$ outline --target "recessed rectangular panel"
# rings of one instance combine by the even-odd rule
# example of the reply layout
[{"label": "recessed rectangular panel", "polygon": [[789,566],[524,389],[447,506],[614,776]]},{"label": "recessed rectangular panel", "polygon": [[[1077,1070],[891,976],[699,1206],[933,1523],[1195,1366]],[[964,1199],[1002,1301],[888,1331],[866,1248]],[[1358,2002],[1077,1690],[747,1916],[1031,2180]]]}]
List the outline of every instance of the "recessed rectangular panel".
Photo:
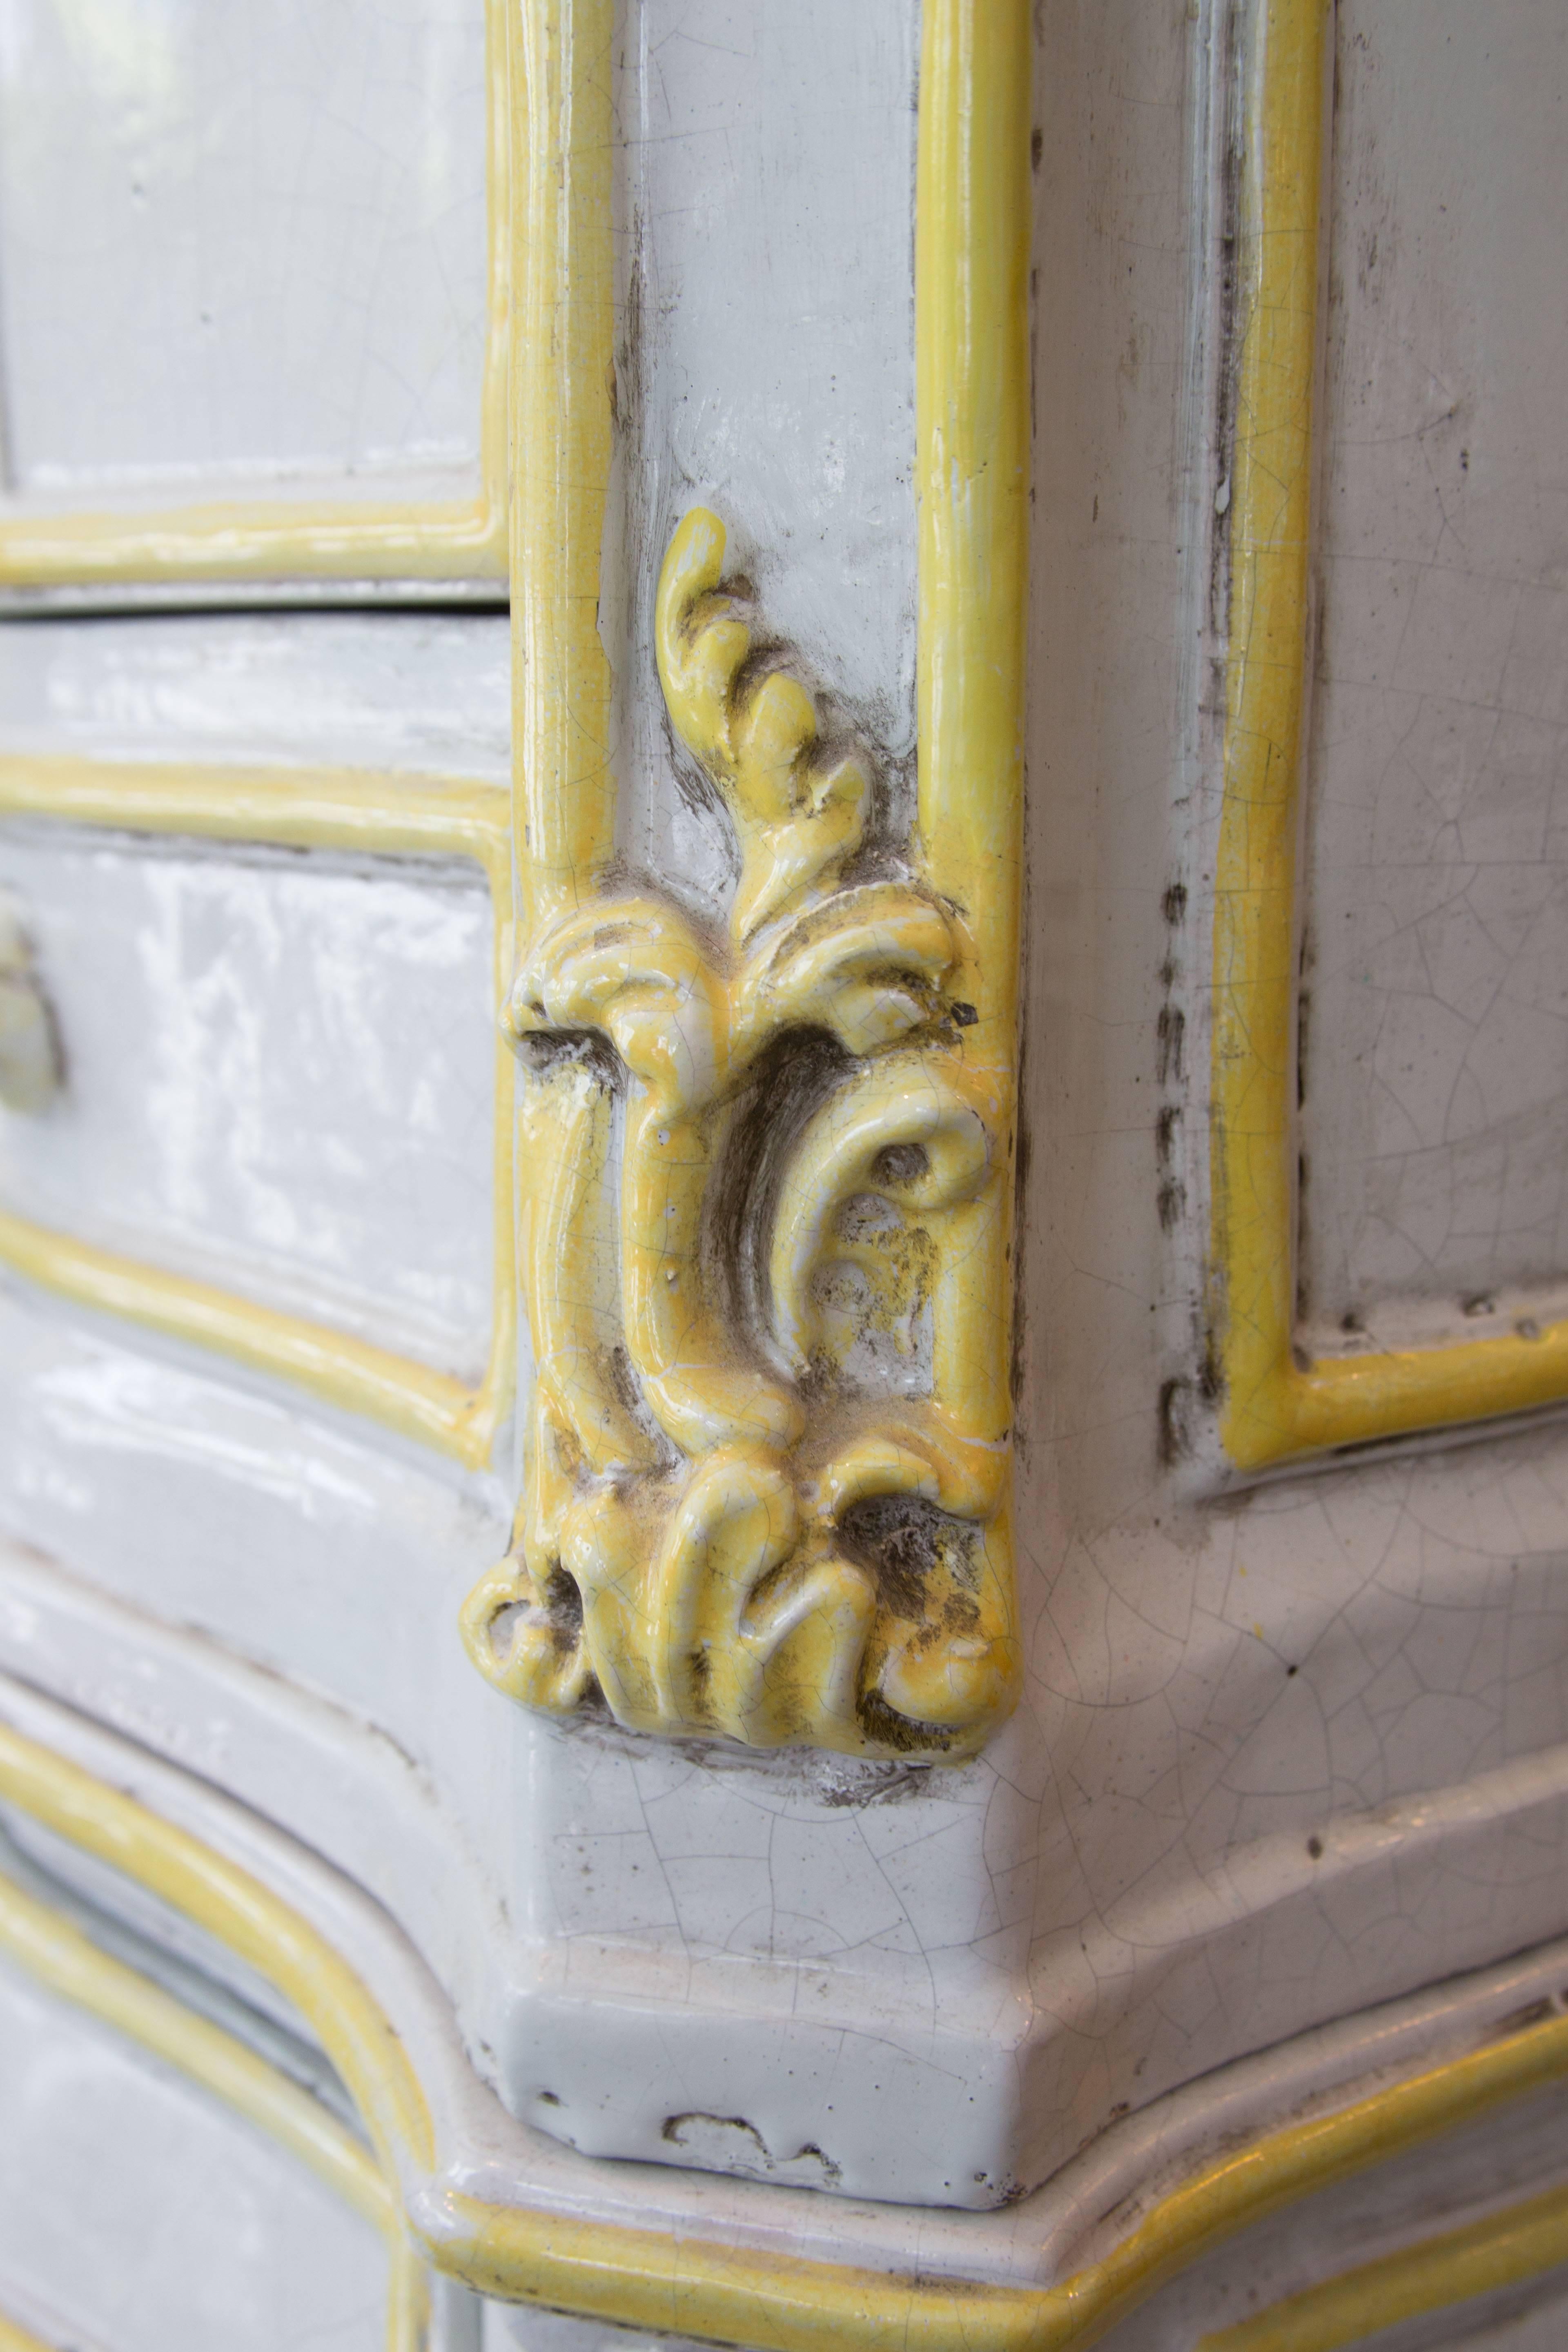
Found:
[{"label": "recessed rectangular panel", "polygon": [[1352,1330],[1406,1307],[1471,1337],[1489,1303],[1568,1276],[1568,313],[1562,300],[1568,204],[1562,145],[1568,111],[1568,17],[1555,0],[1341,0],[1331,192],[1318,654],[1310,757],[1302,1266],[1309,1318]]},{"label": "recessed rectangular panel", "polygon": [[468,1380],[484,1371],[494,1315],[494,906],[480,868],[464,861],[349,860],[13,823],[0,838],[0,883],[20,909],[63,1049],[65,1088],[45,1110],[0,1112],[0,1208],[99,1246],[359,1336]]},{"label": "recessed rectangular panel", "polygon": [[414,0],[391,10],[374,0],[131,0],[131,5],[0,0],[0,294],[6,486],[32,505],[189,499],[282,488],[300,495],[405,495],[411,476],[457,497],[477,491],[487,313],[485,0]]}]

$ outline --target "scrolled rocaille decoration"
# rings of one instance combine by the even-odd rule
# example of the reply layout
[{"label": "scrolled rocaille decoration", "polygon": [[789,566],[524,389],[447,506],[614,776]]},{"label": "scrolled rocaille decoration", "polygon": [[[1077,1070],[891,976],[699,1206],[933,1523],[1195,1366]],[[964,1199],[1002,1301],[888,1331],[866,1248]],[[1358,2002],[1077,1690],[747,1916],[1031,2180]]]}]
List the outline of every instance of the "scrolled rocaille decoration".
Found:
[{"label": "scrolled rocaille decoration", "polygon": [[780,658],[758,658],[745,599],[723,587],[724,527],[699,508],[676,530],[661,571],[655,619],[659,676],[673,727],[723,801],[741,857],[727,936],[712,936],[654,890],[594,898],[543,928],[518,971],[502,1021],[525,1066],[522,1150],[541,1155],[548,1181],[531,1188],[521,1260],[536,1370],[529,1474],[514,1551],[468,1596],[462,1626],[472,1658],[493,1685],[531,1706],[563,1716],[596,1702],[632,1731],[955,1760],[973,1752],[1013,1706],[1018,1676],[1005,1448],[966,1422],[965,1375],[994,1304],[977,1293],[965,1264],[1001,1181],[992,1095],[964,1066],[964,1014],[947,992],[966,950],[961,919],[886,843],[868,854],[871,782],[863,759],[822,741],[813,697]]}]

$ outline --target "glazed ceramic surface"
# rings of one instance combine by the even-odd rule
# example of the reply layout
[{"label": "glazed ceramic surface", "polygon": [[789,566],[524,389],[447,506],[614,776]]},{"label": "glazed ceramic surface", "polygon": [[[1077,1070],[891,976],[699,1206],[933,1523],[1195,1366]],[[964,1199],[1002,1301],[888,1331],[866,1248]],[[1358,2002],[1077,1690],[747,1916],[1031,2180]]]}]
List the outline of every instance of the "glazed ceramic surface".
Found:
[{"label": "glazed ceramic surface", "polygon": [[[22,1895],[119,1926],[175,2006],[211,1995],[308,2099],[271,2148],[257,2113],[116,2021],[119,1979],[0,1899],[16,2136],[40,2153],[0,2198],[0,2311],[38,2332],[142,2341],[53,2282],[72,2148],[100,2147],[80,2225],[145,2242],[142,2197],[206,2182],[234,2343],[341,2341],[595,2352],[611,2342],[957,2343],[1260,2347],[1410,2325],[1434,2342],[1552,2342],[1568,2250],[1561,2154],[1568,1768],[1568,1323],[1560,1318],[1562,992],[1553,792],[1562,752],[1560,132],[1568,52],[1552,8],[1016,0],[634,0],[138,13],[0,1],[0,278],[8,501],[0,530],[0,1779]],[[171,2344],[224,2341],[203,2280],[152,2247],[145,2322]],[[381,2234],[319,2192],[287,2150],[320,2107]]]},{"label": "glazed ceramic surface", "polygon": [[12,492],[79,500],[115,494],[177,500],[276,475],[347,480],[411,469],[476,468],[486,322],[485,27],[482,8],[458,0],[393,11],[360,5],[331,8],[158,5],[135,12],[6,0],[0,52],[0,306],[6,338],[6,466]]}]

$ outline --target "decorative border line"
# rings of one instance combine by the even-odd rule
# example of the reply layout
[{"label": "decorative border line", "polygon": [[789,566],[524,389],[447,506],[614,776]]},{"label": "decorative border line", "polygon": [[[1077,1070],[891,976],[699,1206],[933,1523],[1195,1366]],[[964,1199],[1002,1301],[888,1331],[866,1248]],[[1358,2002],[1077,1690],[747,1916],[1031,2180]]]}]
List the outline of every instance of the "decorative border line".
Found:
[{"label": "decorative border line", "polygon": [[1258,0],[1249,68],[1239,263],[1247,321],[1240,359],[1230,514],[1231,604],[1222,812],[1215,880],[1211,1127],[1213,1180],[1211,1324],[1217,1336],[1226,1391],[1220,1434],[1233,1462],[1250,1470],[1295,1456],[1540,1407],[1568,1397],[1568,1319],[1539,1332],[1310,1361],[1298,1360],[1295,1319],[1296,910],[1311,541],[1312,408],[1320,294],[1320,205],[1328,126],[1331,0]]},{"label": "decorative border line", "polygon": [[[1164,2279],[1251,2221],[1568,2073],[1568,2020],[1547,2021],[1315,2122],[1280,2131],[1231,2155],[1170,2197],[1110,2256],[1049,2290],[901,2277],[457,2198],[437,2179],[430,2114],[391,2021],[323,1937],[251,1875],[142,1806],[19,1734],[0,1727],[0,1795],[170,1902],[265,1974],[310,2021],[363,2116],[384,2178],[439,2210],[424,2233],[437,2264],[485,2292],[621,2322],[797,2352],[920,2346],[931,2352],[1076,2352],[1142,2302]],[[1023,0],[973,1],[926,0],[917,252],[921,509],[921,826],[932,864],[1006,921],[1017,862],[1016,677],[1022,672],[1022,517],[996,510],[996,472],[966,484],[973,503],[935,511],[965,457],[1023,425],[1027,373],[1022,337],[999,310],[1026,235],[1026,199],[1014,187],[1006,140],[1029,78],[1029,13]],[[574,899],[609,854],[608,678],[594,621],[609,429],[595,403],[608,356],[609,0],[524,0],[527,121],[518,123],[528,172],[514,214],[524,268],[516,394],[520,468],[529,479],[513,522],[520,589],[532,601],[518,689],[519,830],[531,921]],[[332,845],[387,849],[384,810],[346,812],[328,799]],[[1302,27],[1321,45],[1321,0],[1273,0],[1269,22]],[[1237,998],[1255,941],[1239,899],[1229,988]],[[986,1008],[1010,1057],[1010,994]],[[1259,835],[1280,836],[1280,811],[1265,803]],[[1016,954],[987,961],[1008,992]],[[1254,1154],[1264,1178],[1271,1166],[1266,1126]],[[1289,955],[1279,1037],[1289,1038]],[[1289,739],[1299,740],[1300,659]],[[1283,123],[1285,161],[1301,126]]]},{"label": "decorative border line", "polygon": [[[512,1056],[499,1041],[496,1050],[493,1316],[489,1361],[479,1389],[418,1361],[322,1325],[90,1245],[20,1217],[0,1213],[0,1257],[24,1277],[90,1309],[121,1317],[302,1386],[329,1405],[366,1416],[477,1467],[486,1463],[514,1392],[517,1318],[513,1207]],[[499,992],[509,982],[514,949],[510,811],[505,788],[484,783],[340,771],[247,770],[18,757],[0,759],[0,816],[28,816],[117,830],[392,855],[455,855],[478,862],[487,876],[495,913],[494,977]]]},{"label": "decorative border line", "polygon": [[[1025,0],[923,0],[915,236],[916,488],[919,505],[918,635],[918,835],[924,875],[957,906],[969,932],[968,951],[950,984],[973,1004],[976,1019],[964,1034],[964,1066],[994,1093],[1009,1159],[1013,1151],[1024,841],[1023,719],[1029,573],[1029,293],[1033,18]],[[994,1318],[968,1318],[961,1387],[967,1423],[1000,1441],[1011,1427],[1012,1197],[1010,1169],[996,1213],[976,1229],[967,1281],[975,1298],[995,1302]]]},{"label": "decorative border line", "polygon": [[551,918],[584,902],[614,853],[616,784],[611,761],[613,678],[598,627],[601,550],[612,455],[613,309],[613,0],[521,0],[516,21],[510,183],[517,284],[510,369],[513,465],[510,551],[513,666],[513,806],[523,943],[531,942]]},{"label": "decorative border line", "polygon": [[509,157],[510,85],[507,0],[486,0],[487,261],[486,344],[480,397],[479,493],[477,499],[380,503],[372,499],[316,504],[306,499],[213,500],[142,512],[51,513],[0,509],[0,588],[239,579],[349,579],[505,580],[507,573],[507,357],[510,320]]},{"label": "decorative border line", "polygon": [[[420,2259],[481,2293],[612,2322],[788,2352],[1082,2352],[1175,2273],[1254,2221],[1568,2074],[1568,2017],[1536,2023],[1321,2117],[1277,2131],[1227,2154],[1166,2198],[1107,2256],[1051,2288],[1014,2287],[951,2276],[914,2277],[476,2200],[453,2190],[442,2174],[430,2110],[393,2021],[323,1934],[247,1871],[143,1804],[7,1725],[0,1724],[0,1798],[147,1889],[216,1937],[287,1996],[315,2032],[363,2118],[385,2192],[409,2218],[408,2303],[421,2291]],[[308,2136],[290,2102],[304,2095],[265,2080],[265,2065],[128,1972],[128,1987],[89,1946],[85,1964],[66,1927],[0,1898],[0,1944],[85,2007],[119,2003],[114,2021],[209,2081],[323,2169],[339,2162],[310,2115]],[[1422,2294],[1419,2248],[1326,2284],[1248,2326],[1277,2319],[1299,2332],[1219,2340],[1231,2352],[1320,2352],[1429,2303],[1390,2299]],[[1555,2217],[1542,2198],[1431,2242],[1459,2300],[1480,2273],[1489,2286],[1535,2274],[1568,2253],[1560,2191]],[[380,2196],[362,2181],[355,2193],[379,2207]],[[414,2352],[417,2335],[394,2341]]]}]

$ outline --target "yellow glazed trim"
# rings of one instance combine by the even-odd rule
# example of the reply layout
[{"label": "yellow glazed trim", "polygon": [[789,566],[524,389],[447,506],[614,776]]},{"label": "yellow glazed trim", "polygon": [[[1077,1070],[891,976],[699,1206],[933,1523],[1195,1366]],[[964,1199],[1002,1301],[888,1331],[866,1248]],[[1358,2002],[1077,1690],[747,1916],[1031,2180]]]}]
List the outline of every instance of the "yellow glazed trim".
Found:
[{"label": "yellow glazed trim", "polygon": [[507,569],[506,390],[510,305],[510,235],[507,0],[485,0],[487,106],[487,321],[479,423],[480,491],[477,498],[447,501],[344,500],[323,504],[290,493],[285,479],[272,499],[219,499],[163,509],[72,512],[0,507],[0,587],[249,579],[358,579],[505,580]]},{"label": "yellow glazed trim", "polygon": [[[27,1279],[87,1307],[130,1319],[303,1387],[333,1407],[369,1417],[476,1467],[487,1461],[514,1392],[517,1311],[512,1201],[512,1058],[498,1045],[494,1176],[494,1307],[489,1364],[478,1389],[409,1359],[308,1320],[89,1245],[27,1220],[0,1213],[0,1257]],[[512,882],[509,801],[505,789],[480,782],[331,771],[236,770],[47,758],[0,757],[0,816],[37,817],[121,830],[387,855],[460,856],[481,865],[489,885],[496,918],[495,968],[498,992],[507,983],[513,958]]]},{"label": "yellow glazed trim", "polygon": [[[668,715],[729,810],[742,864],[727,942],[710,940],[657,895],[603,896],[615,812],[608,675],[596,619],[610,446],[607,11],[601,0],[524,10],[526,151],[516,161],[521,268],[514,549],[519,848],[530,942],[505,1017],[528,1066],[521,1260],[538,1372],[527,1491],[515,1552],[469,1596],[463,1628],[476,1665],[512,1697],[565,1713],[595,1686],[629,1728],[958,1759],[974,1752],[1013,1706],[1019,1673],[1008,1513],[1008,1329],[1026,541],[1029,12],[937,0],[924,10],[917,277],[921,769],[918,822],[904,877],[846,882],[866,824],[870,781],[860,760],[820,744],[811,693],[777,658],[754,676],[750,604],[723,581],[724,525],[695,507],[673,534],[658,586],[655,641]],[[792,1086],[808,1111],[773,1197],[756,1177],[777,1101]],[[617,1078],[627,1084],[617,1228],[608,1179]]]},{"label": "yellow glazed trim", "polygon": [[[541,2211],[483,2203],[451,2192],[439,2179],[428,2111],[398,2035],[364,1985],[310,1923],[242,1869],[131,1798],[9,1727],[0,1725],[0,1797],[143,1885],[217,1937],[280,1990],[312,2027],[360,2110],[384,2176],[434,2217],[425,2226],[427,2253],[439,2268],[486,2293],[613,2320],[785,2352],[1080,2352],[1175,2273],[1254,2221],[1568,2074],[1568,2019],[1536,2024],[1325,2116],[1287,2128],[1227,2155],[1164,2200],[1109,2256],[1050,2289],[1006,2288],[953,2277],[916,2284],[909,2278]],[[1542,2240],[1520,2235],[1520,2275],[1531,2274]]]},{"label": "yellow glazed trim", "polygon": [[978,1015],[964,1035],[964,1060],[976,1086],[990,1088],[1004,1177],[991,1194],[991,1213],[974,1221],[968,1278],[974,1308],[962,1325],[963,1365],[953,1367],[968,1423],[995,1440],[1009,1428],[1012,1172],[1024,821],[1022,740],[1028,569],[1030,129],[1033,75],[1032,14],[1020,1],[927,0],[923,14],[916,202],[916,480],[919,503],[919,840],[924,871],[963,916],[969,954],[951,987]]},{"label": "yellow glazed trim", "polygon": [[1568,2189],[1556,2189],[1452,2231],[1431,2238],[1292,2296],[1255,2316],[1203,2338],[1196,2352],[1332,2352],[1415,2315],[1444,2308],[1530,2279],[1568,2262]]},{"label": "yellow glazed trim", "polygon": [[587,893],[613,849],[616,798],[611,760],[611,672],[599,633],[599,572],[610,461],[613,383],[612,335],[613,0],[521,0],[514,26],[510,228],[519,285],[511,342],[512,497],[510,557],[514,657],[513,735],[515,824],[525,937]]},{"label": "yellow glazed trim", "polygon": [[[504,1024],[534,1061],[524,1096],[540,1124],[554,1117],[556,1150],[533,1179],[524,1253],[539,1380],[522,1545],[471,1597],[463,1622],[473,1660],[496,1685],[536,1707],[570,1711],[594,1685],[627,1727],[667,1734],[718,1731],[759,1747],[802,1741],[850,1752],[972,1753],[1013,1705],[1019,1666],[1005,1522],[1006,1433],[976,1371],[999,1342],[991,1241],[1005,1225],[1006,1073],[966,1051],[976,1012],[948,987],[963,957],[959,919],[914,877],[845,887],[840,869],[859,845],[869,784],[860,762],[821,749],[812,697],[786,668],[748,677],[752,631],[740,597],[721,588],[725,532],[715,516],[695,508],[675,533],[661,572],[656,625],[660,673],[672,721],[727,802],[742,853],[729,944],[721,947],[658,898],[594,897],[543,925],[513,986]],[[795,1136],[776,1193],[768,1276],[742,1305],[710,1271],[714,1200],[737,1160],[749,1171],[803,1035],[826,1094]],[[868,1333],[912,1365],[927,1312],[933,1338],[930,1396],[855,1397],[840,1370]],[[613,1047],[627,1077],[619,1207],[620,1318],[590,1283],[617,1255],[604,1183],[614,1113],[611,1084],[583,1057],[587,1034]],[[921,1546],[918,1607],[904,1579],[889,1603],[871,1542],[844,1528],[855,1510],[907,1559]],[[822,1276],[858,1283],[841,1310],[823,1312]],[[730,1215],[761,1224],[751,1193]]]},{"label": "yellow glazed trim", "polygon": [[[419,2352],[425,2342],[428,2305],[426,2267],[409,2241],[395,2188],[361,2142],[315,2099],[234,2037],[196,2014],[149,1979],[102,1951],[64,1917],[0,1876],[0,1949],[50,1991],[95,2015],[187,2075],[274,2138],[381,2232],[389,2251],[387,2352]],[[8,2332],[0,2320],[0,2352],[5,2352]]]},{"label": "yellow glazed trim", "polygon": [[1568,1395],[1568,1324],[1452,1345],[1298,1362],[1294,1349],[1296,900],[1310,552],[1313,381],[1316,362],[1321,191],[1327,105],[1328,0],[1258,0],[1249,75],[1241,243],[1243,330],[1231,478],[1231,589],[1224,793],[1215,886],[1212,1106],[1214,1320],[1226,1384],[1221,1437],[1237,1465],[1254,1469],[1295,1455],[1549,1404]]}]

